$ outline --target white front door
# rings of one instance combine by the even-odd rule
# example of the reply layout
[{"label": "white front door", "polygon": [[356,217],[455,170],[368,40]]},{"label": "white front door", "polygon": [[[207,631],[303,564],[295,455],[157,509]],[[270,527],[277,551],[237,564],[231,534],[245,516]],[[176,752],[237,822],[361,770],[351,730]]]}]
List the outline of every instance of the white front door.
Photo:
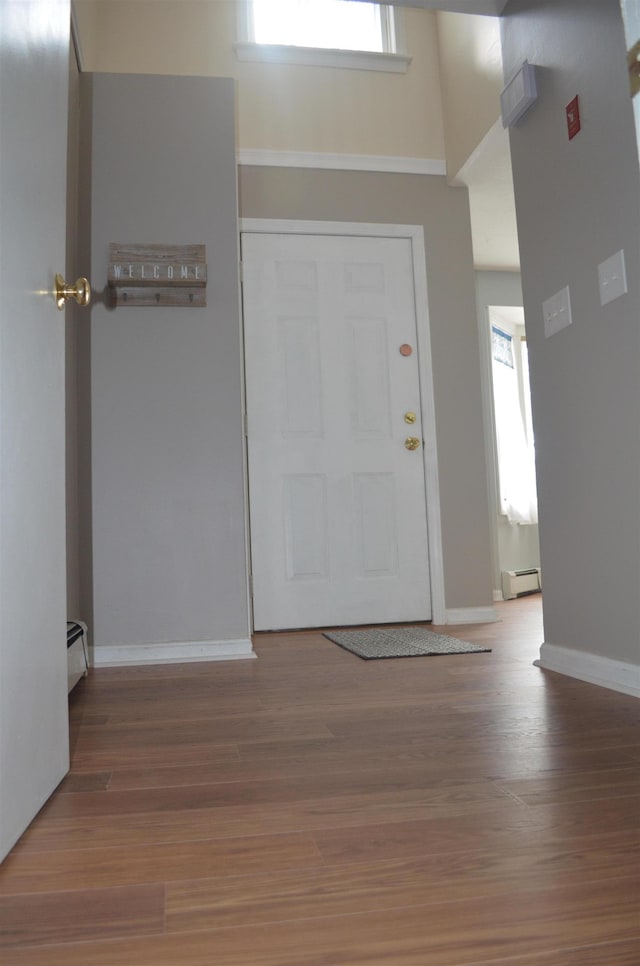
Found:
[{"label": "white front door", "polygon": [[57,310],[53,295],[54,274],[64,272],[65,244],[69,0],[0,0],[0,260],[4,280],[0,310],[0,859],[5,855],[65,774],[69,758],[66,653],[64,354],[64,313]]},{"label": "white front door", "polygon": [[431,616],[421,409],[411,242],[406,238],[244,233],[242,237],[248,444],[254,620],[256,630],[299,627],[428,620]]}]

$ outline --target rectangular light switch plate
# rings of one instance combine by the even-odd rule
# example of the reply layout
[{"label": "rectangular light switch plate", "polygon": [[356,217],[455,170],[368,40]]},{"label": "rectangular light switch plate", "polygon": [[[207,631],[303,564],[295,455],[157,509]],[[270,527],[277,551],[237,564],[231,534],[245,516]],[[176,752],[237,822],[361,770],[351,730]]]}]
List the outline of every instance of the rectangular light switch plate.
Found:
[{"label": "rectangular light switch plate", "polygon": [[543,311],[545,336],[547,339],[572,323],[572,319],[569,287],[567,286],[543,303]]},{"label": "rectangular light switch plate", "polygon": [[628,291],[627,284],[624,250],[620,250],[598,266],[599,288],[601,305],[604,306]]}]

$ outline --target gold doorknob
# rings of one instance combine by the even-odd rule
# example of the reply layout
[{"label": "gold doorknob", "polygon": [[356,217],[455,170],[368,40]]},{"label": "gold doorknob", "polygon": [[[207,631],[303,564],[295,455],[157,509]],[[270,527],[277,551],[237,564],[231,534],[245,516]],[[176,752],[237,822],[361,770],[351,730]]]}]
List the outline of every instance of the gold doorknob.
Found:
[{"label": "gold doorknob", "polygon": [[91,288],[87,279],[83,277],[77,279],[74,285],[69,285],[60,274],[56,274],[55,279],[55,293],[56,303],[59,310],[64,308],[66,300],[70,299],[74,299],[78,305],[85,306],[89,304],[91,296]]},{"label": "gold doorknob", "polygon": [[416,437],[410,436],[405,439],[404,445],[407,449],[411,451],[416,450],[420,445],[420,440]]},{"label": "gold doorknob", "polygon": [[405,423],[409,424],[413,424],[417,421],[417,416],[415,412],[409,411],[404,414],[404,419]]}]

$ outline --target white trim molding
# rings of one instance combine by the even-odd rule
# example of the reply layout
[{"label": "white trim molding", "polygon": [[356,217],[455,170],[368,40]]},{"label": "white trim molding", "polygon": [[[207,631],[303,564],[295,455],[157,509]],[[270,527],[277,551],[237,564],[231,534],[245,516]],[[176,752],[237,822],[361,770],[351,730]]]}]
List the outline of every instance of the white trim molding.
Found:
[{"label": "white trim molding", "polygon": [[444,624],[446,620],[441,518],[433,376],[427,284],[426,255],[423,226],[417,225],[377,224],[354,222],[307,221],[240,218],[240,232],[280,233],[395,238],[404,238],[410,240],[414,273],[414,290],[417,330],[417,353],[419,362],[422,424],[424,440],[423,453],[425,478],[429,565],[430,575],[432,620],[434,624]]},{"label": "white trim molding", "polygon": [[534,665],[542,669],[556,672],[593,684],[640,698],[640,666],[552,644],[546,643],[541,644],[539,660],[534,661]]},{"label": "white trim molding", "polygon": [[368,171],[388,173],[446,176],[446,160],[437,159],[351,154],[284,150],[240,148],[237,155],[238,164],[245,166],[258,166]]},{"label": "white trim molding", "polygon": [[329,68],[365,70],[382,72],[407,73],[412,57],[398,53],[308,47],[273,44],[261,44],[248,41],[240,41],[234,45],[237,59],[242,62],[276,63]]},{"label": "white trim molding", "polygon": [[253,659],[257,656],[253,650],[252,643],[248,638],[228,641],[212,641],[97,645],[92,648],[93,666],[100,667],[134,666],[141,665],[181,663]]},{"label": "white trim molding", "polygon": [[471,607],[467,608],[450,608],[446,610],[446,624],[455,624],[457,625],[498,622],[499,618],[497,612],[494,607]]}]

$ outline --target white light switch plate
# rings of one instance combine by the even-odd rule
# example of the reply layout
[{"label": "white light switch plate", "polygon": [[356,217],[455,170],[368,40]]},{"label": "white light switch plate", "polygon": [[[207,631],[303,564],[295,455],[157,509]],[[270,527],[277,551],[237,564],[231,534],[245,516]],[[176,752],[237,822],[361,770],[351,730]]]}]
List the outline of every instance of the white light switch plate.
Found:
[{"label": "white light switch plate", "polygon": [[569,286],[567,286],[543,303],[543,311],[545,336],[547,339],[572,323],[570,296]]},{"label": "white light switch plate", "polygon": [[624,251],[620,250],[598,266],[599,285],[601,305],[605,305],[627,292],[627,284]]}]

